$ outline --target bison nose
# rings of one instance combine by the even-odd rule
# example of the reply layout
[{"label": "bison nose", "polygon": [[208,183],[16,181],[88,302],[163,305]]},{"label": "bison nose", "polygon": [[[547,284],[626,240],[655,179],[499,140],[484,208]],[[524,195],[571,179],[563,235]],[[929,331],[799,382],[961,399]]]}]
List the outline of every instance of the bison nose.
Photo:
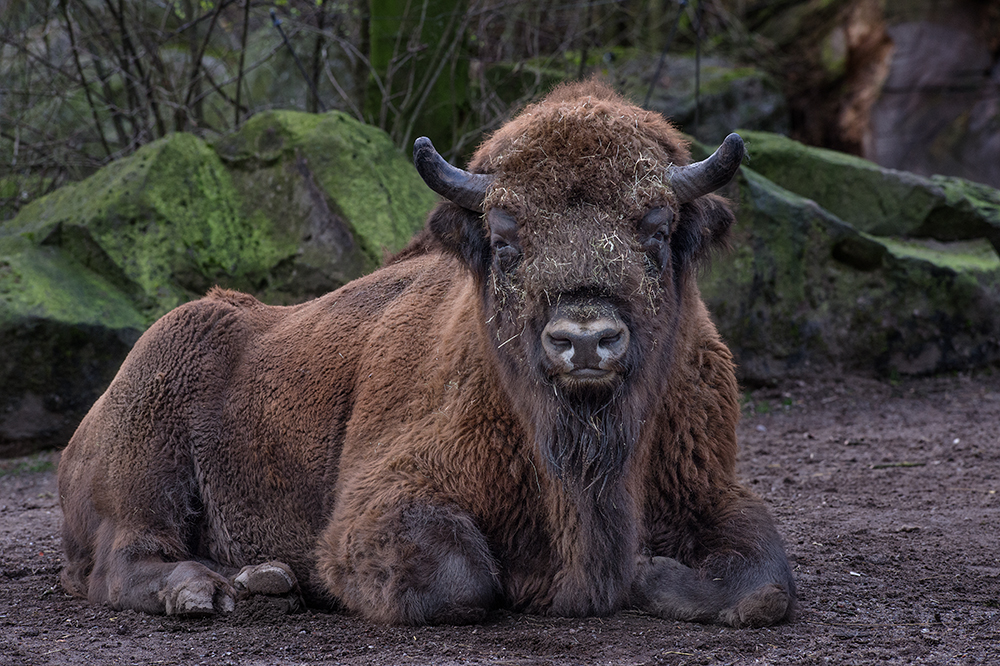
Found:
[{"label": "bison nose", "polygon": [[627,328],[622,322],[609,318],[603,318],[581,322],[563,318],[558,318],[549,322],[542,333],[542,344],[547,356],[552,363],[556,373],[569,373],[582,376],[602,376],[615,369],[617,362],[624,356],[629,344],[629,333]]}]

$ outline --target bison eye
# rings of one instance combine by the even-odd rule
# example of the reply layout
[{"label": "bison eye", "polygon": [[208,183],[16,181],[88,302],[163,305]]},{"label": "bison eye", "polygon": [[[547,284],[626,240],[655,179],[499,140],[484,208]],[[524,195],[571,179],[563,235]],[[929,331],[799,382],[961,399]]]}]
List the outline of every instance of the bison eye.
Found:
[{"label": "bison eye", "polygon": [[517,224],[515,218],[502,210],[491,210],[487,215],[487,219],[491,233],[490,240],[493,257],[497,269],[503,272],[508,272],[514,268],[521,255],[518,242]]},{"label": "bison eye", "polygon": [[669,239],[671,224],[673,220],[673,211],[666,207],[659,207],[651,210],[643,217],[638,226],[637,232],[642,247],[648,252],[654,255],[659,255]]},{"label": "bison eye", "polygon": [[507,242],[503,239],[494,237],[492,243],[494,260],[499,270],[503,272],[508,272],[514,268],[520,256],[520,253],[517,248]]}]

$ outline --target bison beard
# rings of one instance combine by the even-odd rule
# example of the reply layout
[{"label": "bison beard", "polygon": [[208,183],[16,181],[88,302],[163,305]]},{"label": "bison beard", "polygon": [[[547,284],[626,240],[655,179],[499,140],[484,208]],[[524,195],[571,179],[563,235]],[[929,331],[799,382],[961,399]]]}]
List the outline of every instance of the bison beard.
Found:
[{"label": "bison beard", "polygon": [[560,521],[575,538],[562,552],[566,575],[576,580],[555,597],[552,609],[556,614],[575,615],[607,614],[621,608],[626,598],[629,582],[635,576],[634,555],[638,546],[634,501],[623,482],[639,437],[639,419],[633,417],[627,385],[622,383],[614,392],[585,393],[568,390],[554,385],[546,400],[540,402],[534,415],[536,426],[536,443],[551,473],[563,485],[565,500],[558,510]]},{"label": "bison beard", "polygon": [[625,473],[630,456],[638,440],[638,420],[630,417],[625,384],[621,385],[612,393],[582,393],[565,389],[554,384],[552,395],[539,405],[535,415],[536,435],[542,455],[557,478],[574,494],[587,495],[599,500],[608,484],[616,484]]}]

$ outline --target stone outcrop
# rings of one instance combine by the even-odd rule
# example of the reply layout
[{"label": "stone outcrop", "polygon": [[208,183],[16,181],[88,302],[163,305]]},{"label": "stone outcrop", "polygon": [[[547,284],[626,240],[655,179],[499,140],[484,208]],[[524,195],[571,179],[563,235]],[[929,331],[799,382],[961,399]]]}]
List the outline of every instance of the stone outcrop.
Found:
[{"label": "stone outcrop", "polygon": [[142,331],[166,311],[200,295],[216,284],[249,292],[270,303],[294,303],[325,293],[378,266],[385,252],[399,251],[421,225],[435,198],[421,182],[408,158],[397,151],[384,133],[337,112],[320,115],[270,111],[253,117],[238,133],[210,145],[192,135],[180,133],[167,136],[114,163],[84,181],[66,186],[24,207],[17,217],[0,225],[0,456],[19,454],[36,447],[64,444],[89,406],[99,396]]},{"label": "stone outcrop", "polygon": [[941,177],[926,178],[881,167],[861,159],[803,145],[780,136],[744,131],[750,159],[737,180],[739,207],[731,254],[719,256],[701,281],[703,293],[724,336],[734,349],[746,380],[761,381],[833,367],[874,372],[886,376],[964,370],[1000,362],[1000,192],[962,179]]}]

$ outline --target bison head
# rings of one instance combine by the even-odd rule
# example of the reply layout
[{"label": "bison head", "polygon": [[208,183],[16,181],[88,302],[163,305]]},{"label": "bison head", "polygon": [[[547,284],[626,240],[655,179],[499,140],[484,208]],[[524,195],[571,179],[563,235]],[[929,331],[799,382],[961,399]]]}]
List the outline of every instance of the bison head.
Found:
[{"label": "bison head", "polygon": [[425,138],[415,143],[415,163],[426,182],[447,200],[430,216],[429,230],[445,249],[460,257],[479,281],[486,326],[507,393],[555,473],[575,487],[599,487],[625,470],[651,411],[662,398],[681,321],[699,297],[691,279],[696,261],[725,236],[734,218],[722,200],[711,193],[731,180],[743,157],[743,143],[735,133],[706,161],[686,166],[690,156],[679,132],[659,115],[631,105],[607,88],[592,82],[561,87],[505,125],[479,148],[466,171],[451,167]]}]

